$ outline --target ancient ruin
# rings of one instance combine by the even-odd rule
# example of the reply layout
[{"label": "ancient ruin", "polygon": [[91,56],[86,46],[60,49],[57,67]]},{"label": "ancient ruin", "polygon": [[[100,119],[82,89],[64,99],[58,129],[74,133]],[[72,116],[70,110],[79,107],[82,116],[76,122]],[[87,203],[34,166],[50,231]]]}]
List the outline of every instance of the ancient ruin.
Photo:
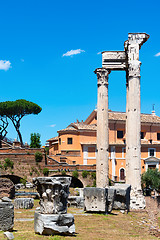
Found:
[{"label": "ancient ruin", "polygon": [[98,85],[98,93],[97,116],[97,167],[96,171],[97,175],[97,187],[100,188],[108,187],[108,147],[109,149],[108,140],[108,75],[111,71],[120,70],[126,71],[127,94],[126,113],[127,117],[126,118],[126,183],[131,185],[131,196],[130,207],[136,209],[145,208],[145,201],[142,193],[141,186],[141,180],[140,176],[141,170],[140,166],[141,158],[141,149],[140,134],[141,130],[140,113],[140,67],[141,63],[139,60],[139,51],[142,45],[148,40],[149,36],[145,33],[128,33],[128,39],[124,45],[124,51],[108,51],[102,52],[102,67],[95,70],[96,75],[97,73]]},{"label": "ancient ruin", "polygon": [[0,231],[11,231],[13,229],[14,223],[14,205],[13,205],[11,200],[7,197],[2,197],[4,198],[0,199]]},{"label": "ancient ruin", "polygon": [[34,199],[32,198],[16,198],[14,201],[14,207],[17,209],[32,209],[34,205]]},{"label": "ancient ruin", "polygon": [[34,216],[34,224],[35,232],[40,234],[49,235],[59,234],[68,235],[74,235],[75,233],[74,216],[71,214],[67,214],[67,201],[69,193],[69,186],[71,182],[71,178],[69,176],[68,178],[64,177],[39,177],[33,179],[33,183],[37,186],[37,190],[40,196],[40,209],[37,209]]}]

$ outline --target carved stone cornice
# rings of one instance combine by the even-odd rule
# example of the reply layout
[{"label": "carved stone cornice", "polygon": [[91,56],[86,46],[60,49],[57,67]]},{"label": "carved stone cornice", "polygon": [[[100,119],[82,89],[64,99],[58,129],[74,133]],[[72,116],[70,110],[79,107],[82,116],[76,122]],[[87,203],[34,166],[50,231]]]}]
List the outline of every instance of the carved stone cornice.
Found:
[{"label": "carved stone cornice", "polygon": [[98,86],[103,85],[108,85],[108,76],[111,71],[103,68],[97,68],[94,72],[97,76],[97,84]]}]

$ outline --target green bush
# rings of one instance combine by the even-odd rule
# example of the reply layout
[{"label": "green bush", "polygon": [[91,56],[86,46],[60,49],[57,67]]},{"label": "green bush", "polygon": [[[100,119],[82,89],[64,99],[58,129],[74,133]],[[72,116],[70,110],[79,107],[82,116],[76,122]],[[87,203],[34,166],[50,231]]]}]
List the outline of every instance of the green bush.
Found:
[{"label": "green bush", "polygon": [[96,172],[92,172],[91,174],[91,178],[94,179],[96,179]]},{"label": "green bush", "polygon": [[62,175],[66,175],[66,171],[64,170],[62,170],[61,173]]},{"label": "green bush", "polygon": [[160,191],[160,173],[157,168],[155,169],[148,169],[147,172],[143,173],[141,179],[142,184],[142,188],[145,194],[148,195],[151,190],[153,190]]},{"label": "green bush", "polygon": [[82,173],[82,177],[84,178],[88,178],[87,177],[90,173],[88,171],[84,170]]},{"label": "green bush", "polygon": [[78,178],[79,174],[77,170],[75,170],[74,172],[73,170],[72,176],[76,178]]},{"label": "green bush", "polygon": [[48,176],[49,172],[49,169],[48,168],[44,168],[43,171],[44,176]]},{"label": "green bush", "polygon": [[37,163],[42,161],[43,157],[43,154],[41,152],[37,151],[36,153],[35,151],[35,160]]},{"label": "green bush", "polygon": [[25,186],[26,186],[27,178],[28,177],[24,176],[25,177],[20,179],[20,183],[21,183]]},{"label": "green bush", "polygon": [[12,170],[14,166],[14,162],[12,161],[8,158],[6,158],[5,160],[4,158],[4,163],[5,161],[4,166],[4,167],[6,171],[9,166]]},{"label": "green bush", "polygon": [[49,146],[45,147],[46,154],[49,155],[49,147],[47,147]]}]

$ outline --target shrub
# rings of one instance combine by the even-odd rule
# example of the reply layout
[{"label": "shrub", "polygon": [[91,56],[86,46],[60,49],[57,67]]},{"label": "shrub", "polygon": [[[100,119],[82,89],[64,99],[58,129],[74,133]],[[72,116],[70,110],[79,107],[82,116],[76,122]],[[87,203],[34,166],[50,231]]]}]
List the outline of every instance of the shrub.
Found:
[{"label": "shrub", "polygon": [[66,175],[66,171],[64,170],[62,170],[61,173],[62,175]]},{"label": "shrub", "polygon": [[28,177],[24,176],[25,177],[20,179],[20,183],[21,183],[25,186],[26,186],[27,178]]},{"label": "shrub", "polygon": [[46,154],[49,155],[49,147],[47,147],[49,146],[45,147]]},{"label": "shrub", "polygon": [[85,170],[82,172],[82,177],[84,178],[88,178],[87,177],[89,174],[89,172]]},{"label": "shrub", "polygon": [[34,173],[30,172],[30,176],[34,175],[32,174]]},{"label": "shrub", "polygon": [[43,157],[43,154],[41,152],[37,151],[36,153],[35,151],[35,160],[37,163],[42,161]]},{"label": "shrub", "polygon": [[77,170],[75,170],[74,172],[73,170],[72,176],[76,178],[78,178],[79,174]]},{"label": "shrub", "polygon": [[94,178],[92,187],[96,187],[96,180]]},{"label": "shrub", "polygon": [[43,171],[44,176],[48,176],[49,172],[49,169],[48,168],[44,168]]},{"label": "shrub", "polygon": [[6,158],[5,160],[4,158],[4,163],[5,161],[4,166],[4,167],[6,171],[9,166],[12,170],[14,166],[14,162],[12,161],[8,158]]},{"label": "shrub", "polygon": [[160,191],[160,171],[159,173],[158,169],[148,169],[147,172],[143,173],[141,178],[142,182],[142,188],[145,194],[146,194],[146,196],[148,191],[148,195],[151,190],[153,190]]},{"label": "shrub", "polygon": [[91,174],[91,178],[94,179],[96,179],[96,172],[92,172]]}]

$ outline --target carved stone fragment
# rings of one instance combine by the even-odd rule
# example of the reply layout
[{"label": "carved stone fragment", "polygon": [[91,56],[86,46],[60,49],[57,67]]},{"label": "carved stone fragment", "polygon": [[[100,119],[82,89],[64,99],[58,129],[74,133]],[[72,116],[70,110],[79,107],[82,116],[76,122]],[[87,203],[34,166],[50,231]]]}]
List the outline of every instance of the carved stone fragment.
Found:
[{"label": "carved stone fragment", "polygon": [[71,177],[39,177],[33,179],[33,183],[37,186],[37,191],[39,192],[40,198],[40,209],[41,210],[37,209],[34,216],[34,228],[36,233],[47,235],[61,234],[66,235],[74,235],[75,233],[74,216],[71,214],[67,214],[67,201],[69,193],[69,186],[71,182]]},{"label": "carved stone fragment", "polygon": [[34,204],[34,199],[32,198],[16,198],[14,201],[14,205],[16,209],[29,209],[33,208]]},{"label": "carved stone fragment", "polygon": [[33,183],[37,186],[37,190],[40,196],[40,209],[41,213],[47,214],[51,214],[66,213],[67,211],[67,200],[69,193],[69,186],[71,182],[71,178],[59,177],[39,177],[33,179]]},{"label": "carved stone fragment", "polygon": [[8,201],[8,202],[4,199],[6,201],[3,201],[3,198],[0,202],[0,230],[3,231],[9,231],[13,229],[14,223],[14,205],[10,202],[12,201]]}]

